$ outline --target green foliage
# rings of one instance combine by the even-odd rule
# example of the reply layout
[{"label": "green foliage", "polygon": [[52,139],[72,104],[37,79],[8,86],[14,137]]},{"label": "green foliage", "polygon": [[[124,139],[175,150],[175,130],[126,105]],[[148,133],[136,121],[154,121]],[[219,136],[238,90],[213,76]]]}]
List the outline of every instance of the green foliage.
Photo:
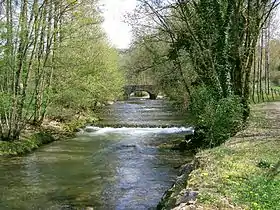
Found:
[{"label": "green foliage", "polygon": [[[250,85],[250,75],[253,63],[255,51],[261,28],[278,1],[263,1],[256,5],[253,1],[244,2],[240,1],[233,2],[229,1],[197,0],[199,1],[174,1],[171,7],[158,1],[142,1],[136,13],[135,23],[139,23],[139,19],[144,18],[149,25],[134,26],[140,36],[131,50],[135,57],[131,56],[132,60],[139,58],[140,62],[129,66],[145,67],[142,71],[147,71],[156,78],[155,83],[161,88],[167,96],[178,104],[186,106],[191,102],[191,110],[195,116],[196,125],[206,127],[205,134],[208,139],[208,147],[218,145],[239,129],[241,123],[246,121],[249,115]],[[197,89],[199,85],[204,85],[212,91],[201,93]],[[239,116],[243,114],[243,121]]]},{"label": "green foliage", "polygon": [[[101,26],[102,20],[98,7],[98,1],[82,0],[77,2],[73,0],[52,1],[47,4],[39,1],[20,1],[20,7],[9,0],[2,5],[6,12],[1,21],[0,30],[6,33],[1,34],[2,41],[0,47],[0,90],[0,138],[12,141],[19,138],[21,132],[28,123],[40,126],[45,118],[66,118],[89,113],[99,104],[115,100],[122,94],[123,80],[123,74],[119,67],[119,54],[108,42]],[[19,23],[15,25],[12,20]]]},{"label": "green foliage", "polygon": [[274,39],[276,40],[271,40],[269,44],[270,44],[270,69],[272,70],[271,73],[273,74],[280,71],[280,58],[279,60],[280,52],[280,40]]},{"label": "green foliage", "polygon": [[0,114],[2,114],[6,113],[9,109],[11,105],[11,96],[8,94],[4,92],[0,92]]},{"label": "green foliage", "polygon": [[35,133],[35,134],[31,136],[27,139],[22,140],[18,141],[9,142],[5,141],[0,141],[0,156],[11,156],[22,155],[32,151],[32,150],[36,149],[42,145],[45,144],[49,143],[55,140],[50,134],[44,133]]},{"label": "green foliage", "polygon": [[162,88],[160,81],[161,80],[166,77],[162,75],[157,74],[164,74],[165,70],[170,69],[168,62],[170,62],[164,57],[168,50],[168,46],[164,42],[160,42],[154,43],[147,39],[150,37],[138,37],[129,50],[124,53],[122,57],[122,67],[125,71],[126,81],[127,84],[138,84],[157,85]]},{"label": "green foliage", "polygon": [[241,129],[242,123],[242,119],[243,109],[242,105],[238,96],[229,96],[225,98],[218,100],[213,93],[209,88],[203,86],[198,88],[193,95],[193,99],[189,107],[191,112],[193,116],[192,119],[195,126],[202,129],[205,132],[202,139],[201,146],[204,147],[212,147],[217,146],[223,143],[231,136]]},{"label": "green foliage", "polygon": [[[122,65],[125,70],[127,84],[151,84],[157,86],[160,91],[164,94],[179,107],[185,107],[187,106],[186,102],[189,100],[188,95],[185,88],[183,80],[186,79],[189,83],[194,80],[195,74],[191,69],[189,60],[187,55],[182,52],[179,57],[182,64],[182,69],[184,72],[184,78],[182,76],[174,64],[173,60],[170,60],[169,57],[171,46],[163,41],[153,42],[153,38],[148,35],[143,37],[138,37],[137,39],[130,49],[126,52],[124,54],[122,58]],[[168,39],[165,35],[159,33],[155,35],[163,40]]]},{"label": "green foliage", "polygon": [[66,121],[63,125],[64,130],[68,132],[72,132],[71,133],[75,132],[77,128],[81,128],[85,126],[88,123],[92,124],[93,123],[96,121],[98,121],[98,118],[96,117],[91,116],[93,117],[86,116],[88,117],[70,118],[71,120]]},{"label": "green foliage", "polygon": [[[119,60],[119,56],[116,50],[110,47],[101,28],[99,15],[95,8],[89,4],[85,4],[78,7],[75,14],[76,19],[71,21],[64,29],[64,33],[71,33],[70,38],[63,41],[56,55],[56,70],[54,73],[54,85],[52,91],[52,103],[48,110],[48,114],[53,117],[70,116],[79,113],[87,113],[96,108],[96,104],[102,104],[114,100],[122,95],[123,79],[123,75],[118,64]],[[75,29],[79,26],[79,30]]]}]

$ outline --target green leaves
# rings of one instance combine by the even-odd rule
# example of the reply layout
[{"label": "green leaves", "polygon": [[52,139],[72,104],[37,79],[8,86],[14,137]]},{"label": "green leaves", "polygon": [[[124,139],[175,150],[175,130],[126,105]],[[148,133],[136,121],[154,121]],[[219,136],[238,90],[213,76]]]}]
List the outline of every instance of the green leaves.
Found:
[{"label": "green leaves", "polygon": [[219,145],[225,142],[229,137],[233,135],[242,128],[242,121],[243,107],[238,96],[230,96],[226,98],[220,99],[215,98],[215,94],[213,94],[213,90],[206,87],[199,87],[194,93],[192,102],[190,105],[190,110],[193,116],[193,123],[198,127],[204,128],[206,134],[204,139],[201,139],[201,147],[214,147]]},{"label": "green leaves", "polygon": [[1,38],[0,52],[1,56],[0,61],[0,109],[1,119],[0,124],[1,138],[11,140],[18,139],[21,131],[28,122],[38,126],[42,123],[45,117],[58,117],[65,112],[69,116],[73,116],[77,113],[85,112],[94,109],[94,104],[98,102],[102,104],[108,100],[114,100],[120,95],[123,79],[118,67],[118,53],[109,46],[101,26],[101,17],[98,11],[97,1],[88,0],[38,1],[20,1],[20,7],[10,0],[4,2],[5,12],[0,24]]},{"label": "green leaves", "polygon": [[118,64],[119,60],[118,52],[109,45],[100,24],[100,17],[93,3],[85,0],[80,4],[72,12],[76,18],[70,20],[64,26],[64,32],[69,38],[64,40],[57,51],[56,57],[57,67],[54,73],[54,84],[53,88],[55,93],[52,97],[52,104],[49,110],[49,114],[53,116],[70,118],[76,113],[86,113],[91,111],[96,108],[96,104],[102,104],[115,99],[122,95],[123,80],[123,76]]},{"label": "green leaves", "polygon": [[0,115],[1,117],[4,116],[5,113],[7,113],[11,106],[11,100],[12,96],[9,94],[4,92],[0,92]]}]

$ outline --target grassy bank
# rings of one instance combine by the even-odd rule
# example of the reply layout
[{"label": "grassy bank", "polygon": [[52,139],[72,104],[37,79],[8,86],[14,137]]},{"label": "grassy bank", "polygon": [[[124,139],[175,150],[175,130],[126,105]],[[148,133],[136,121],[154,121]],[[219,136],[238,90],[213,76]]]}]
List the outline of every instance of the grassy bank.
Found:
[{"label": "grassy bank", "polygon": [[12,156],[23,155],[28,153],[36,149],[45,144],[51,143],[52,142],[56,140],[52,134],[51,133],[37,132],[29,135],[28,138],[22,138],[21,140],[9,142],[4,141],[0,141],[0,156]]},{"label": "grassy bank", "polygon": [[0,141],[0,156],[17,156],[26,154],[31,152],[35,150],[43,145],[48,144],[54,141],[71,137],[75,134],[77,128],[83,127],[86,123],[93,123],[99,119],[95,116],[85,117],[73,118],[63,122],[58,122],[54,120],[45,120],[40,127],[29,126],[26,130],[23,131],[20,137],[20,140],[16,141]]},{"label": "grassy bank", "polygon": [[183,203],[175,209],[189,209],[193,208],[200,209],[233,209],[274,210],[280,209],[280,179],[279,168],[276,167],[280,160],[280,102],[272,102],[270,103],[254,105],[252,108],[252,114],[248,128],[237,135],[224,144],[216,148],[202,151],[197,153],[196,157],[199,163],[199,167],[190,174],[186,188],[194,191],[198,190],[199,194],[195,206],[188,205]]}]

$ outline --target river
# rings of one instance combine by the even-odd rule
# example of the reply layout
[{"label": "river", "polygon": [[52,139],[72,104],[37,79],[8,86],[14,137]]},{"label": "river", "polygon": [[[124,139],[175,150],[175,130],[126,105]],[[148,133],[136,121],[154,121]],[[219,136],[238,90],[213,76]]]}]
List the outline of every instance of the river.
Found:
[{"label": "river", "polygon": [[86,127],[85,131],[77,133],[75,138],[54,142],[41,148],[26,156],[22,157],[0,159],[0,209],[19,209],[23,210],[38,209],[102,209],[106,210],[113,209],[154,209],[164,193],[172,184],[178,172],[177,166],[185,162],[188,158],[188,154],[164,149],[159,149],[157,145],[184,137],[184,133],[189,132],[188,128],[184,127],[184,117],[175,111],[163,100],[154,100],[134,99],[123,102],[119,102],[105,108],[101,115],[103,119],[99,126],[91,127]]}]

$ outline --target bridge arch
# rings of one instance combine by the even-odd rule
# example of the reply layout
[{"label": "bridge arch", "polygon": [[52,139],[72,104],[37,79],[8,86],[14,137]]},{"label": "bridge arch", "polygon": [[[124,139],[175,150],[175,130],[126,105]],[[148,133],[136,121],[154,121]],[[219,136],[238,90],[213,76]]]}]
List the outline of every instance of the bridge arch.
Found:
[{"label": "bridge arch", "polygon": [[149,94],[149,98],[153,100],[155,100],[157,98],[158,92],[157,88],[153,85],[126,85],[124,88],[124,98],[127,99],[129,98],[130,94],[138,91],[144,91],[148,93]]}]

